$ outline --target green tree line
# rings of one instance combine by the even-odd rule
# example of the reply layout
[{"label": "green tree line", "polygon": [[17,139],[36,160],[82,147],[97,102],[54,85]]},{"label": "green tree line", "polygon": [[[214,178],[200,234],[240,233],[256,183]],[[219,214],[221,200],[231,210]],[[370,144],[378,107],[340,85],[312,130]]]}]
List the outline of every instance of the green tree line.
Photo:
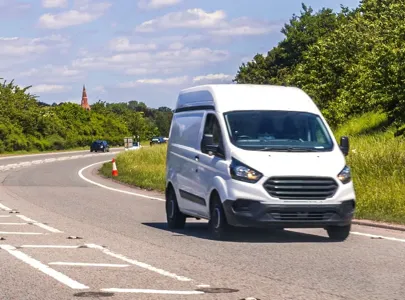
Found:
[{"label": "green tree line", "polygon": [[396,127],[396,136],[405,135],[405,0],[363,0],[354,10],[341,6],[338,12],[326,8],[316,11],[302,3],[302,9],[299,15],[294,15],[282,29],[284,39],[266,55],[256,54],[250,62],[241,64],[234,80],[237,83],[274,84],[299,87],[308,93],[315,101],[333,127],[340,126],[350,117],[373,111],[382,111],[388,115],[390,124]]},{"label": "green tree line", "polygon": [[51,105],[38,101],[37,97],[29,92],[30,87],[21,87],[11,82],[1,79],[0,88],[0,153],[19,151],[39,151],[68,149],[88,146],[96,139],[105,139],[112,145],[123,145],[123,137],[134,136],[139,136],[142,141],[156,135],[168,136],[172,114],[172,110],[164,106],[157,109],[149,108],[143,102],[131,101],[124,103],[108,103],[100,101],[92,105],[90,111],[84,110],[80,105],[72,103],[64,103]]}]

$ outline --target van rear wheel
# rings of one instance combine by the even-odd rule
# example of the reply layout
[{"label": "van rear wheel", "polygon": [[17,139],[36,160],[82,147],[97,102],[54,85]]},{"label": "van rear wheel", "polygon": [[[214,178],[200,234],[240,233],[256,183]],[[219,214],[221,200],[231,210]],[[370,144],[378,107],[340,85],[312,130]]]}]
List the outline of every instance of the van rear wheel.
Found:
[{"label": "van rear wheel", "polygon": [[230,227],[227,221],[221,201],[218,195],[214,195],[210,207],[210,214],[209,227],[212,237],[217,240],[224,240],[228,237]]},{"label": "van rear wheel", "polygon": [[334,240],[339,241],[343,241],[347,239],[349,237],[351,228],[351,224],[344,226],[332,226],[327,228],[327,232],[329,237]]},{"label": "van rear wheel", "polygon": [[166,212],[168,227],[171,229],[182,229],[185,227],[186,217],[180,210],[178,206],[177,198],[175,192],[172,187],[170,188],[167,193],[166,200]]}]

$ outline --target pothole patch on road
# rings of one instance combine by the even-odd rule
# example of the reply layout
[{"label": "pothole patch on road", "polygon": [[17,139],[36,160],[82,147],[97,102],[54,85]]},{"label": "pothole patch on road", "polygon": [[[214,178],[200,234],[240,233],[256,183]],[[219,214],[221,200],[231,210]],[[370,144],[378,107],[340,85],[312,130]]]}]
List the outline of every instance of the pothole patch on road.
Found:
[{"label": "pothole patch on road", "polygon": [[73,295],[76,297],[86,297],[91,298],[106,297],[110,297],[114,296],[114,293],[108,292],[80,292]]},{"label": "pothole patch on road", "polygon": [[196,291],[207,293],[234,293],[240,291],[236,289],[226,288],[215,288],[207,287],[204,287],[196,289]]}]

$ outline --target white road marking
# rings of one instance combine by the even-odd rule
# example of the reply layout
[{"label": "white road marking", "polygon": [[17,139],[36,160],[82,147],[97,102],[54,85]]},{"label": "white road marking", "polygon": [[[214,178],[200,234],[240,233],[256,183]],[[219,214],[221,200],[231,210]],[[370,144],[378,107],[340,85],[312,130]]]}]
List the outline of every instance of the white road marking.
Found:
[{"label": "white road marking", "polygon": [[42,263],[39,261],[34,259],[28,255],[18,250],[14,247],[10,245],[0,245],[0,249],[2,249],[6,251],[13,256],[45,274],[66,285],[73,289],[88,289],[90,288],[78,282],[59,272]]},{"label": "white road marking", "polygon": [[28,225],[28,223],[0,223],[0,225]]},{"label": "white road marking", "polygon": [[1,209],[5,211],[10,211],[13,210],[4,205],[0,203],[0,209]]},{"label": "white road marking", "polygon": [[210,286],[211,285],[204,284],[201,284],[197,285],[197,287],[202,288],[209,288]]},{"label": "white road marking", "polygon": [[197,295],[204,294],[204,292],[198,291],[183,291],[165,290],[161,290],[141,289],[131,289],[111,288],[107,288],[105,289],[101,289],[101,291],[105,292],[126,293],[133,293],[154,294],[161,294],[182,295]]},{"label": "white road marking", "polygon": [[0,234],[5,235],[43,235],[43,233],[29,232],[8,232],[0,231]]},{"label": "white road marking", "polygon": [[370,234],[358,232],[351,232],[351,234],[362,236],[364,236],[374,238],[378,238],[388,240],[399,242],[401,242],[405,243],[405,239],[401,239],[392,237],[388,237],[384,236]]},{"label": "white road marking", "polygon": [[88,247],[93,249],[97,249],[103,252],[103,253],[122,260],[126,262],[137,266],[157,273],[164,276],[170,277],[176,279],[180,281],[192,281],[192,279],[182,276],[177,275],[161,269],[156,268],[148,264],[132,259],[128,258],[123,255],[115,253],[98,245],[92,244],[87,244]]},{"label": "white road marking", "polygon": [[100,163],[110,162],[110,160],[108,160],[106,161],[98,162],[87,166],[78,171],[78,175],[84,180],[90,183],[109,190],[135,196],[144,198],[154,200],[165,202],[165,200],[161,198],[154,197],[148,196],[142,194],[126,191],[110,187],[104,185],[91,180],[87,178],[83,175],[83,171],[95,165],[102,164]]},{"label": "white road marking", "polygon": [[9,215],[0,215],[0,218],[8,218],[12,216]]},{"label": "white road marking", "polygon": [[59,245],[22,245],[21,248],[51,248],[68,249],[75,249],[80,247],[82,246]]},{"label": "white road marking", "polygon": [[23,215],[18,215],[16,216],[27,222],[33,223],[35,225],[39,227],[54,233],[61,233],[63,232],[59,230],[44,224],[31,219]]},{"label": "white road marking", "polygon": [[130,265],[126,264],[115,264],[97,263],[84,263],[66,262],[50,262],[49,265],[53,265],[70,266],[79,266],[98,267],[115,267],[119,268],[130,267]]}]

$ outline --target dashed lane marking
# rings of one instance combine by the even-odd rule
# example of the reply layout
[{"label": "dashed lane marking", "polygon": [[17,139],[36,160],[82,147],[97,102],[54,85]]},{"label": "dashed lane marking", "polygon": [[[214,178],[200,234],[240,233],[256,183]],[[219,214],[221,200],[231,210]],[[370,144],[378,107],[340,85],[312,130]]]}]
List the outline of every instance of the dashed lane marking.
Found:
[{"label": "dashed lane marking", "polygon": [[80,290],[85,289],[89,289],[89,287],[76,281],[65,275],[55,270],[35,259],[24,253],[18,250],[14,247],[10,245],[0,245],[0,249],[3,249],[16,258],[24,262],[34,268],[51,277],[65,285],[73,289],[78,289]]},{"label": "dashed lane marking", "polygon": [[170,277],[176,279],[180,281],[192,281],[192,279],[182,276],[177,275],[173,273],[160,269],[157,268],[145,263],[132,259],[128,258],[123,255],[115,253],[98,245],[92,244],[86,244],[86,246],[93,249],[97,249],[108,255],[119,259],[131,264],[157,273],[164,276]]},{"label": "dashed lane marking", "polygon": [[401,242],[405,243],[405,239],[401,239],[392,237],[388,237],[384,236],[370,234],[358,232],[351,232],[351,234],[373,238],[383,239],[392,241]]},{"label": "dashed lane marking", "polygon": [[204,292],[198,291],[184,291],[166,290],[162,290],[142,289],[131,289],[111,288],[105,288],[107,289],[102,289],[100,290],[104,292],[123,293],[132,293],[153,294],[161,294],[182,295],[199,295],[204,294]]},{"label": "dashed lane marking", "polygon": [[43,233],[31,232],[10,232],[0,231],[0,234],[3,235],[43,235]]},{"label": "dashed lane marking", "polygon": [[9,215],[0,215],[0,218],[8,218],[12,216]]},{"label": "dashed lane marking", "polygon": [[109,187],[91,180],[87,178],[83,175],[83,171],[84,171],[89,168],[102,163],[108,162],[111,160],[107,160],[107,161],[98,162],[87,166],[81,169],[78,173],[79,177],[86,181],[90,183],[109,190],[139,197],[158,201],[165,202],[165,200],[161,198],[154,197],[148,196],[142,194],[126,191]]},{"label": "dashed lane marking", "polygon": [[0,223],[0,225],[28,225],[28,223]]},{"label": "dashed lane marking", "polygon": [[84,263],[66,262],[50,262],[49,265],[69,266],[76,266],[95,267],[114,267],[119,268],[130,267],[130,265],[126,264],[116,264],[98,263]]},{"label": "dashed lane marking", "polygon": [[71,245],[23,245],[19,247],[22,248],[49,248],[66,249],[76,249],[82,247],[79,245],[75,246]]},{"label": "dashed lane marking", "polygon": [[41,228],[51,232],[54,233],[61,233],[63,232],[59,230],[52,227],[36,221],[29,218],[23,215],[18,215],[16,216],[27,222],[32,223],[32,224],[37,226]]}]

